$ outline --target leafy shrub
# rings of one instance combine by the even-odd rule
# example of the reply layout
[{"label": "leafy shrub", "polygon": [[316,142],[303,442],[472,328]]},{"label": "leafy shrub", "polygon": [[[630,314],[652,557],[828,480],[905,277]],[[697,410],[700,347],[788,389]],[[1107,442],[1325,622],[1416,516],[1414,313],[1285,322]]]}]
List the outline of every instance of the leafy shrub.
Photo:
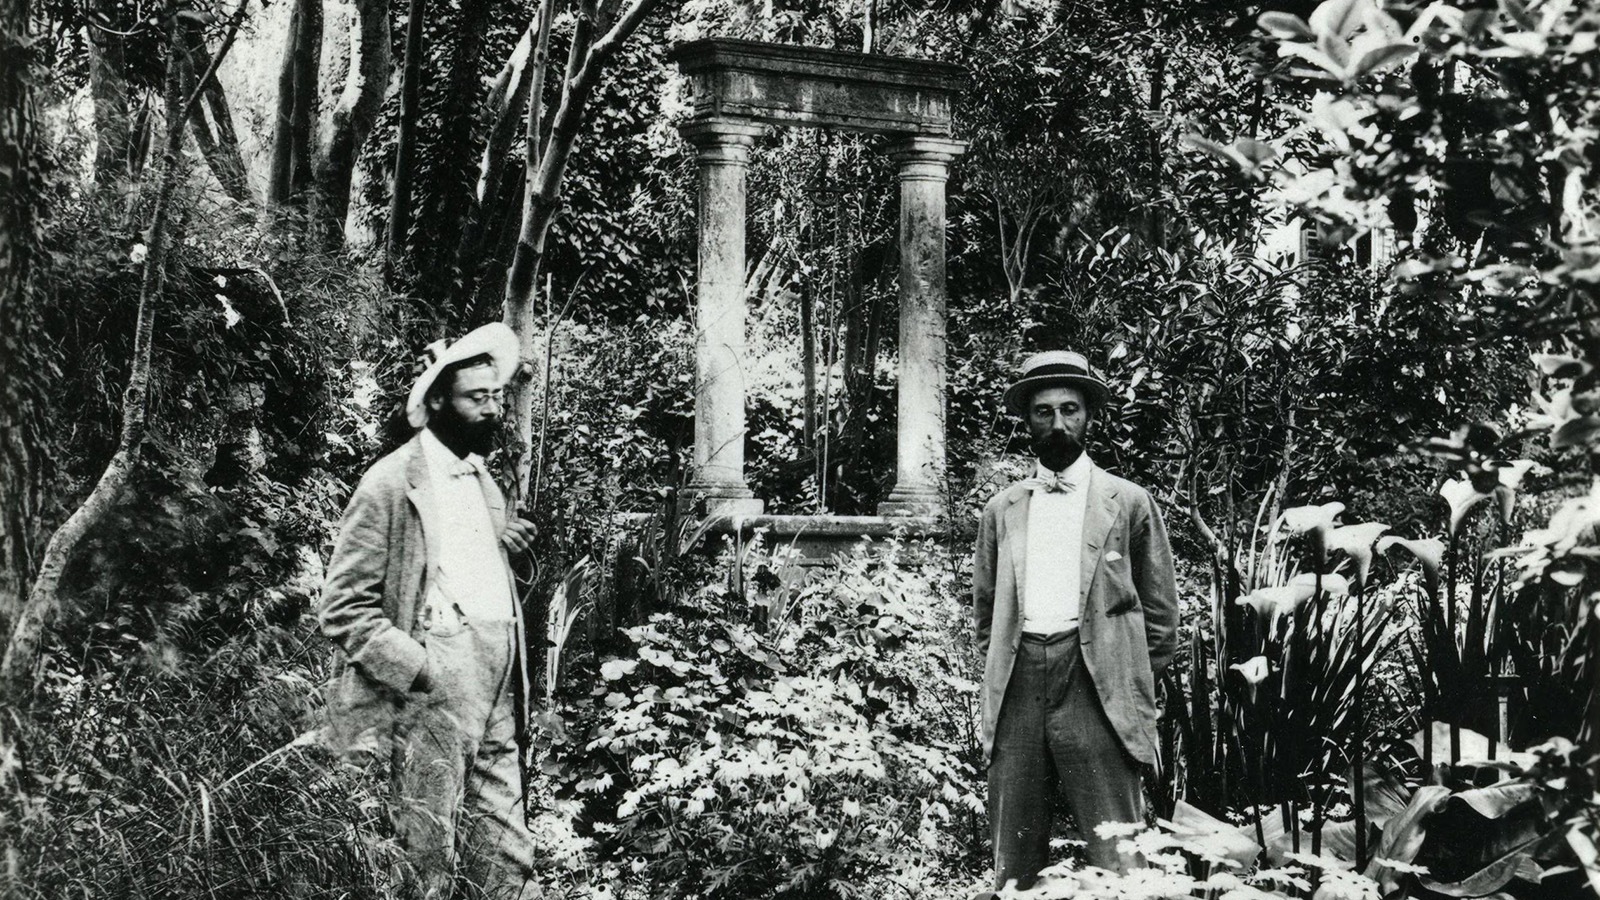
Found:
[{"label": "leafy shrub", "polygon": [[873,895],[864,885],[966,857],[976,845],[978,816],[982,811],[971,722],[976,686],[962,676],[972,670],[957,623],[965,617],[952,596],[954,581],[937,558],[895,545],[880,559],[861,553],[838,561],[774,607],[766,629],[751,623],[745,598],[730,589],[709,586],[627,632],[629,652],[600,664],[592,698],[568,710],[565,731],[556,735],[551,764],[565,794],[581,802],[580,826],[594,833],[599,856],[658,895],[721,897],[841,897]]}]

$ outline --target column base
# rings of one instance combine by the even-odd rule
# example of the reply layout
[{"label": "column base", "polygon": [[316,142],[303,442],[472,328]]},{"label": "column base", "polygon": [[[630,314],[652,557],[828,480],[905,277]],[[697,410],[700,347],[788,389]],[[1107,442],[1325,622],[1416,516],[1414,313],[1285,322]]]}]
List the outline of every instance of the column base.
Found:
[{"label": "column base", "polygon": [[946,512],[944,499],[940,493],[932,488],[920,487],[904,487],[896,486],[887,499],[878,505],[878,515],[883,516],[903,516],[932,517],[943,516]]},{"label": "column base", "polygon": [[764,501],[754,496],[753,492],[743,485],[715,484],[690,484],[681,494],[678,501],[678,512],[680,516],[692,518],[742,515],[749,516],[763,514],[765,507]]}]

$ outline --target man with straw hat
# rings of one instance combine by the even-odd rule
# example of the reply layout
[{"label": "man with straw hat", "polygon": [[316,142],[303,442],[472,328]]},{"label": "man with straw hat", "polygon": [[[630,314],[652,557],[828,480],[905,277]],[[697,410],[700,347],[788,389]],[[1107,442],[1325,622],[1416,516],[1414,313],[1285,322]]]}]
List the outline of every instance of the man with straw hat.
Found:
[{"label": "man with straw hat", "polygon": [[1141,765],[1155,763],[1156,727],[1155,679],[1175,653],[1178,618],[1173,562],[1162,517],[1146,490],[1093,465],[1083,441],[1111,392],[1078,352],[1050,351],[1030,356],[1003,398],[1006,408],[1026,421],[1037,460],[1034,475],[999,492],[983,510],[975,554],[973,586],[977,649],[984,660],[981,737],[988,764],[988,793],[998,890],[1010,881],[1029,888],[1048,858],[1052,810],[1057,794],[1074,819],[1090,865],[1124,872],[1132,860],[1117,851],[1118,838],[1097,833],[1101,823],[1144,823]]},{"label": "man with straw hat", "polygon": [[406,853],[410,871],[401,875],[416,897],[449,900],[461,880],[478,896],[511,898],[521,894],[534,860],[519,758],[526,736],[527,661],[521,616],[507,552],[527,552],[533,528],[526,520],[508,519],[503,495],[482,465],[500,426],[504,387],[519,366],[519,343],[509,327],[495,322],[473,331],[446,348],[432,347],[434,358],[411,388],[405,412],[415,434],[405,445],[380,460],[363,476],[341,520],[318,610],[321,629],[341,650],[328,694],[330,742],[341,752],[364,750],[391,754],[395,832]]}]

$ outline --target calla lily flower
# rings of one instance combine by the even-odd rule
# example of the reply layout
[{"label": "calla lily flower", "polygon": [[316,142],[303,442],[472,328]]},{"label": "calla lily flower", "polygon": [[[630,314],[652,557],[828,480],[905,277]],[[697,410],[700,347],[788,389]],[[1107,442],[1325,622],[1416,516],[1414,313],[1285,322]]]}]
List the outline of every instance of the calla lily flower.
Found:
[{"label": "calla lily flower", "polygon": [[1285,510],[1279,517],[1277,524],[1287,535],[1302,537],[1308,549],[1310,558],[1315,561],[1317,568],[1322,568],[1327,556],[1327,550],[1324,540],[1325,535],[1345,508],[1344,503],[1330,502],[1325,504],[1295,507]]},{"label": "calla lily flower", "polygon": [[1543,469],[1533,461],[1528,459],[1518,459],[1500,463],[1494,467],[1500,484],[1514,491],[1519,489],[1522,479],[1536,468]]},{"label": "calla lily flower", "polygon": [[1308,584],[1292,583],[1287,585],[1260,588],[1235,600],[1238,605],[1253,607],[1259,618],[1267,621],[1269,629],[1275,629],[1277,621],[1284,615],[1291,614],[1302,603],[1311,597],[1315,590]]},{"label": "calla lily flower", "polygon": [[1460,479],[1448,481],[1439,489],[1439,493],[1449,504],[1451,511],[1449,534],[1453,537],[1459,533],[1460,527],[1473,507],[1484,500],[1494,497],[1498,499],[1502,522],[1509,524],[1515,501],[1515,494],[1525,476],[1540,467],[1528,458],[1494,463],[1489,469],[1494,475],[1494,481],[1486,485],[1476,485],[1465,475]]},{"label": "calla lily flower", "polygon": [[1386,535],[1377,542],[1377,551],[1386,554],[1398,547],[1410,553],[1420,562],[1423,570],[1424,583],[1430,595],[1436,594],[1438,590],[1443,557],[1446,548],[1444,542],[1437,538],[1415,540]]},{"label": "calla lily flower", "polygon": [[1283,511],[1279,519],[1279,528],[1292,535],[1301,534],[1319,527],[1325,528],[1332,527],[1336,518],[1344,511],[1345,505],[1338,502],[1331,502],[1320,505],[1310,505],[1290,508]]},{"label": "calla lily flower", "polygon": [[1270,672],[1270,665],[1266,656],[1258,655],[1243,663],[1233,664],[1229,668],[1239,671],[1249,685],[1253,688],[1265,680]]},{"label": "calla lily flower", "polygon": [[1340,551],[1353,561],[1356,567],[1353,588],[1358,591],[1364,589],[1370,570],[1374,553],[1374,545],[1390,526],[1377,522],[1369,522],[1333,528],[1327,534],[1325,539],[1327,548],[1331,551]]},{"label": "calla lily flower", "polygon": [[1572,406],[1572,389],[1568,387],[1555,391],[1548,399],[1536,392],[1532,395],[1536,410],[1530,412],[1527,419],[1527,428],[1537,430],[1552,430],[1558,428],[1577,415]]},{"label": "calla lily flower", "polygon": [[1450,510],[1448,533],[1452,538],[1457,535],[1464,520],[1474,506],[1490,497],[1491,493],[1478,491],[1465,476],[1448,481],[1439,489],[1439,493],[1448,503]]}]

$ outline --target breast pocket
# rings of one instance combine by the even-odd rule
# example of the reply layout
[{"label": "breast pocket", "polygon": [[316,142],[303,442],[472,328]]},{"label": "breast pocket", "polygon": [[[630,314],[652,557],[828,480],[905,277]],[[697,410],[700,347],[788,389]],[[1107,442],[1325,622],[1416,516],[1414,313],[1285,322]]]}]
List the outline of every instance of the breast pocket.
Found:
[{"label": "breast pocket", "polygon": [[1131,565],[1127,557],[1117,550],[1108,550],[1101,561],[1104,592],[1103,597],[1107,617],[1120,616],[1140,608],[1138,595],[1135,587]]}]

